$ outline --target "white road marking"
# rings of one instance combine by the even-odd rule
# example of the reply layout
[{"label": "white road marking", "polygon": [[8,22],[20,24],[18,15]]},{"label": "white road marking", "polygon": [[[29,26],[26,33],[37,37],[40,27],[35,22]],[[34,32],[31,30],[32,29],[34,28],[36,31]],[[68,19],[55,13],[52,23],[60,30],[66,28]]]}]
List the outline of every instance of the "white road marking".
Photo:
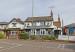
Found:
[{"label": "white road marking", "polygon": [[16,43],[6,42],[2,42],[0,43],[11,45],[18,45],[20,43]]},{"label": "white road marking", "polygon": [[64,48],[65,44],[59,44],[57,48]]},{"label": "white road marking", "polygon": [[61,48],[62,44],[59,44],[57,48]]},{"label": "white road marking", "polygon": [[[50,45],[52,46],[48,45],[50,46],[43,45],[39,46],[41,45],[35,46],[37,45],[33,45],[27,44],[29,45],[24,45],[25,46],[34,47],[38,48],[36,47],[43,48],[64,48],[64,47],[66,44],[60,44],[56,46],[55,46]],[[8,50],[14,48],[18,47],[23,46],[23,44],[16,43],[6,42],[2,42],[0,43],[8,44],[8,47],[10,45],[14,45],[12,47],[1,49],[0,51]],[[67,44],[69,45],[70,45],[72,44]],[[2,47],[0,47],[0,48],[4,48]]]},{"label": "white road marking", "polygon": [[62,44],[62,48],[64,48],[65,44]]},{"label": "white road marking", "polygon": [[22,46],[20,43],[19,45],[7,48],[3,49],[0,50],[1,51],[7,50],[18,47]]}]

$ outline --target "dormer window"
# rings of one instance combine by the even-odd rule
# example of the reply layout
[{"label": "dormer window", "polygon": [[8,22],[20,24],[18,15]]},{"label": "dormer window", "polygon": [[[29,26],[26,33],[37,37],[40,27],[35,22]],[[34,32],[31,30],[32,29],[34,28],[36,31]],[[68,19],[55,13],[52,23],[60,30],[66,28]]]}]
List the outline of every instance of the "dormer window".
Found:
[{"label": "dormer window", "polygon": [[16,23],[12,23],[14,28],[15,26],[16,28]]}]

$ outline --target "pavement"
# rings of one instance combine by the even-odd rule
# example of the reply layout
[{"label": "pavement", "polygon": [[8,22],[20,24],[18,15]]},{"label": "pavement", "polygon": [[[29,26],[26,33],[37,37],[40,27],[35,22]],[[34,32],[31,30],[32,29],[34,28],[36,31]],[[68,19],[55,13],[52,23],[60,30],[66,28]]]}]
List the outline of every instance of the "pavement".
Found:
[{"label": "pavement", "polygon": [[75,52],[75,43],[62,43],[58,42],[60,43],[54,42],[45,42],[33,40],[10,40],[6,39],[8,40],[4,39],[6,40],[0,40],[0,52]]}]

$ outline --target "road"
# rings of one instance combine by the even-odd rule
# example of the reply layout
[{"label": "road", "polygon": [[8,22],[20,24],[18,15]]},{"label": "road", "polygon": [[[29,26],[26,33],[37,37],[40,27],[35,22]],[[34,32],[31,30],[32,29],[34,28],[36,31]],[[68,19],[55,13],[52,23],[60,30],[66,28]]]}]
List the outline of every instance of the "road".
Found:
[{"label": "road", "polygon": [[75,52],[75,44],[73,43],[74,44],[70,43],[66,44],[64,43],[50,42],[34,41],[32,40],[0,40],[0,52]]}]

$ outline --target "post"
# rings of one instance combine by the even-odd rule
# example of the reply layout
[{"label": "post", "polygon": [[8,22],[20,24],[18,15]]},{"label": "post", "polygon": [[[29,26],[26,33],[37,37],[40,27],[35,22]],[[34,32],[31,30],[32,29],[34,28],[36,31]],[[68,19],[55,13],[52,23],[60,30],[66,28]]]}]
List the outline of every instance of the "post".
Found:
[{"label": "post", "polygon": [[34,0],[32,0],[32,18],[34,15]]},{"label": "post", "polygon": [[[32,28],[33,26],[33,21],[34,9],[34,0],[32,0]],[[33,33],[33,27],[32,29],[32,35]],[[29,35],[29,40],[30,38],[30,33]]]},{"label": "post", "polygon": [[63,18],[62,21],[62,28],[61,26],[62,30],[62,34],[60,35],[63,35],[63,27],[64,29],[63,22]]}]

